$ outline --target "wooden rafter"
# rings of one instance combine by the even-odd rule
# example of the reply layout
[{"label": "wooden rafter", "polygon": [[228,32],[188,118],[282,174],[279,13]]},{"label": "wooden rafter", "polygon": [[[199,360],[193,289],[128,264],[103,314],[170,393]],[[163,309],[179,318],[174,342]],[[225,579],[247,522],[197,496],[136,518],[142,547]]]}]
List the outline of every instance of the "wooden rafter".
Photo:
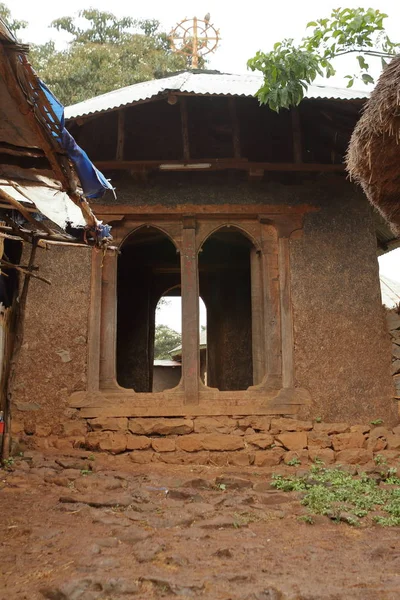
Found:
[{"label": "wooden rafter", "polygon": [[189,139],[188,118],[187,105],[185,97],[181,97],[179,102],[180,106],[181,121],[182,131],[183,157],[184,160],[190,160],[190,146]]},{"label": "wooden rafter", "polygon": [[232,135],[233,153],[235,158],[241,158],[240,132],[239,120],[238,119],[236,107],[236,101],[234,97],[231,97],[228,99],[229,103],[229,108],[232,126]]},{"label": "wooden rafter", "polygon": [[118,113],[118,122],[117,139],[116,156],[116,160],[123,160],[124,155],[125,133],[125,115],[126,113],[124,109],[121,109]]}]

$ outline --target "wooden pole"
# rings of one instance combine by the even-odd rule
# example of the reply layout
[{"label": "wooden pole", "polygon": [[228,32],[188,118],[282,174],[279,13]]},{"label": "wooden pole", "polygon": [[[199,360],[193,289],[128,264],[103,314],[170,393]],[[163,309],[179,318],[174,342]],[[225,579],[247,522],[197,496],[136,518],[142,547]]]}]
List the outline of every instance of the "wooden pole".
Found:
[{"label": "wooden pole", "polygon": [[118,120],[117,141],[116,156],[116,160],[123,160],[124,155],[125,133],[125,110],[121,109],[118,113]]},{"label": "wooden pole", "polygon": [[195,219],[186,217],[184,221],[183,232],[181,262],[182,313],[182,349],[183,355],[182,370],[183,382],[185,397],[184,404],[198,404],[199,400],[199,384],[200,378],[199,359],[199,285],[197,263]]},{"label": "wooden pole", "polygon": [[294,342],[293,327],[291,311],[291,293],[290,270],[290,246],[288,237],[281,237],[278,242],[279,246],[279,255],[278,259],[279,263],[280,302],[281,308],[282,353],[282,383],[284,388],[290,388],[294,387]]},{"label": "wooden pole", "polygon": [[198,18],[194,17],[193,22],[193,37],[192,58],[192,66],[193,70],[198,68],[198,30],[197,19]]},{"label": "wooden pole", "polygon": [[251,279],[251,297],[252,309],[251,313],[252,319],[252,351],[253,373],[253,386],[261,383],[263,378],[266,373],[265,358],[264,335],[263,300],[262,260],[260,253],[255,247],[252,247],[250,253]]},{"label": "wooden pole", "polygon": [[302,142],[301,127],[299,110],[296,106],[291,109],[292,123],[293,149],[293,159],[296,164],[302,164]]},{"label": "wooden pole", "polygon": [[229,108],[232,125],[232,142],[234,153],[234,158],[241,159],[240,134],[240,130],[238,118],[236,108],[236,102],[234,97],[230,97],[228,100],[229,104]]}]

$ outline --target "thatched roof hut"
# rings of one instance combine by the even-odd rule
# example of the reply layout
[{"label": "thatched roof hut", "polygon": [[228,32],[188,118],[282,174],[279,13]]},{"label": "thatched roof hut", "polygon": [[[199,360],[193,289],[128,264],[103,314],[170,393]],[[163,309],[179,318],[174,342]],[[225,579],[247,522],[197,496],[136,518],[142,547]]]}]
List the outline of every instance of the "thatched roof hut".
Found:
[{"label": "thatched roof hut", "polygon": [[351,177],[360,184],[370,201],[390,224],[393,231],[396,235],[400,235],[400,65],[400,56],[393,59],[383,72],[370,98],[365,107],[363,114],[354,130],[350,143],[347,158],[347,164]]}]

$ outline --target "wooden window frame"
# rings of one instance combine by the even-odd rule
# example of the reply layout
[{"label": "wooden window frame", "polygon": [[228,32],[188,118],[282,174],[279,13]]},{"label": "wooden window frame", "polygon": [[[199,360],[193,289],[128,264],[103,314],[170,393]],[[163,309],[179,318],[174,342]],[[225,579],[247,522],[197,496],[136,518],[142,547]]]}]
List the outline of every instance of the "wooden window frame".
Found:
[{"label": "wooden window frame", "polygon": [[[112,225],[115,243],[121,247],[128,236],[143,226],[154,227],[165,233],[176,245],[181,258],[182,319],[185,325],[182,329],[183,366],[181,382],[176,388],[159,392],[139,393],[120,387],[116,379],[117,291],[117,253],[93,251],[91,287],[91,305],[89,317],[88,376],[86,404],[86,416],[96,413],[95,407],[109,407],[110,416],[163,416],[207,414],[295,414],[303,404],[309,403],[309,396],[295,386],[293,330],[290,278],[290,238],[301,233],[304,214],[311,208],[302,206],[293,209],[252,212],[246,207],[234,214],[156,214],[139,216],[127,215]],[[251,262],[252,339],[254,385],[243,391],[221,391],[205,386],[200,379],[199,364],[199,295],[198,252],[208,237],[220,228],[229,226],[239,230],[252,241]]]}]

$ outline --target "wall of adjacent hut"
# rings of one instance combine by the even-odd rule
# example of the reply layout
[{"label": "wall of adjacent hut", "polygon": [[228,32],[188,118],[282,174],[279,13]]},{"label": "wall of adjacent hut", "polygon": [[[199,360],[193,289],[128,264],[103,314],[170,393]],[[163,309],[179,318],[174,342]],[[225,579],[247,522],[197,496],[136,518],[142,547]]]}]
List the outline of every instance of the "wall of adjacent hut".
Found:
[{"label": "wall of adjacent hut", "polygon": [[24,341],[21,350],[12,402],[12,427],[14,432],[23,429],[28,436],[36,432],[40,435],[61,434],[66,431],[73,412],[68,408],[68,399],[71,393],[86,388],[88,320],[90,296],[91,248],[63,247],[53,245],[47,251],[38,247],[36,263],[41,274],[52,282],[50,286],[36,279],[31,280],[26,309]]},{"label": "wall of adjacent hut", "polygon": [[[309,389],[313,402],[309,417],[332,421],[366,423],[375,418],[383,419],[388,426],[397,422],[397,407],[393,399],[393,381],[391,377],[391,344],[381,303],[375,237],[369,204],[361,193],[341,176],[312,177],[306,184],[286,175],[288,184],[276,181],[248,183],[244,177],[188,174],[155,176],[151,184],[139,183],[128,177],[117,182],[119,204],[134,204],[139,209],[148,205],[209,204],[242,205],[256,203],[287,205],[310,204],[319,210],[306,214],[302,236],[296,235],[290,240],[292,300],[294,319],[295,386]],[[87,338],[90,295],[91,249],[59,248],[38,252],[38,263],[42,274],[53,282],[51,286],[33,280],[27,306],[25,334],[13,403],[13,431],[20,434],[59,435],[74,431],[85,434],[87,425],[79,422],[79,412],[68,407],[68,398],[72,392],[86,389]]]}]

